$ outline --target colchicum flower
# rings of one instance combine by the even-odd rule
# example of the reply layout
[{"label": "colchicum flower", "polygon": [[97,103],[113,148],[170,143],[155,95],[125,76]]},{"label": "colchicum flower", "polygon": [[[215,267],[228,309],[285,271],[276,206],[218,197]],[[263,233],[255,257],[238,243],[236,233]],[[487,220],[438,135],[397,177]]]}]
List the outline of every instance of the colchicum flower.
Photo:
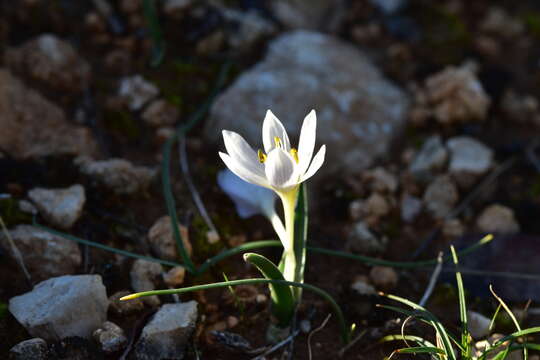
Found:
[{"label": "colchicum flower", "polygon": [[285,221],[285,235],[273,224],[284,246],[284,252],[283,261],[284,265],[283,272],[285,279],[293,281],[300,281],[304,279],[295,279],[296,267],[296,258],[294,252],[294,222],[295,208],[300,184],[308,179],[318,171],[324,162],[326,148],[323,144],[314,157],[316,130],[316,115],[314,109],[305,117],[300,134],[298,149],[292,148],[285,128],[272,112],[268,109],[263,123],[262,136],[264,151],[255,152],[243,138],[235,132],[224,130],[223,137],[227,153],[219,152],[220,156],[230,170],[239,177],[249,183],[272,189],[280,198],[283,205]]},{"label": "colchicum flower", "polygon": [[262,130],[262,135],[264,151],[255,152],[243,138],[235,132],[224,130],[223,134],[225,146],[228,153],[218,153],[230,170],[247,182],[272,189],[279,195],[290,192],[299,186],[299,184],[313,176],[323,164],[325,155],[325,144],[321,147],[317,154],[313,157],[316,133],[316,117],[314,109],[305,118],[301,130],[298,149],[291,147],[288,135],[283,125],[269,109],[265,117]]}]

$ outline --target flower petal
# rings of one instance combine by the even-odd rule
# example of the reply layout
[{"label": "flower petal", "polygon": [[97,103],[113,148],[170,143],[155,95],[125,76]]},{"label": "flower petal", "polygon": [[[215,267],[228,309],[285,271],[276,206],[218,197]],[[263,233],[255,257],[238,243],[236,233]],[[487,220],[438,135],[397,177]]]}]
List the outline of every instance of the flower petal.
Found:
[{"label": "flower petal", "polygon": [[296,165],[291,155],[282,149],[280,148],[276,148],[267,155],[267,158],[265,164],[265,170],[266,176],[271,186],[276,189],[280,190],[286,187],[288,187],[291,182],[292,177],[296,174],[295,169]]},{"label": "flower petal", "polygon": [[240,163],[236,159],[225,153],[219,152],[221,158],[229,169],[235,174],[243,180],[253,184],[269,188],[269,184],[266,178],[258,173],[258,170]]},{"label": "flower petal", "polygon": [[312,159],[315,146],[316,132],[316,126],[317,122],[315,110],[312,110],[304,119],[300,134],[298,149],[299,170],[298,170],[300,174],[304,174],[307,170]]},{"label": "flower petal", "polygon": [[264,170],[264,166],[259,162],[257,154],[255,152],[244,139],[241,135],[231,131],[223,130],[222,132],[224,141],[228,154],[238,162],[245,167],[252,169],[259,175],[262,177],[265,177]]},{"label": "flower petal", "polygon": [[262,132],[263,143],[265,151],[268,154],[275,146],[275,137],[280,138],[284,146],[284,150],[288,152],[290,149],[290,142],[286,131],[283,125],[271,111],[268,109],[263,123]]},{"label": "flower petal", "polygon": [[304,173],[301,179],[301,182],[305,181],[315,174],[317,172],[324,162],[326,149],[325,145],[322,145],[318,152],[317,153],[314,157],[309,168],[305,174]]}]

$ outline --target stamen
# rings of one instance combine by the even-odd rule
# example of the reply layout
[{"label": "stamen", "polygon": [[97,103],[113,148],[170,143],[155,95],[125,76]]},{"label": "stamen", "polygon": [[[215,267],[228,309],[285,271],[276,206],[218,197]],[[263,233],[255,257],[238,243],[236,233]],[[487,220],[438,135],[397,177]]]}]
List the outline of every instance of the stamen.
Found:
[{"label": "stamen", "polygon": [[258,155],[259,161],[260,163],[264,163],[266,160],[267,156],[263,151],[259,149],[258,151]]},{"label": "stamen", "polygon": [[297,164],[298,162],[299,164],[298,153],[297,149],[293,148],[291,148],[290,151],[290,153],[293,158],[296,162]]},{"label": "stamen", "polygon": [[282,148],[282,143],[280,138],[276,136],[274,138],[275,146],[281,148]]}]

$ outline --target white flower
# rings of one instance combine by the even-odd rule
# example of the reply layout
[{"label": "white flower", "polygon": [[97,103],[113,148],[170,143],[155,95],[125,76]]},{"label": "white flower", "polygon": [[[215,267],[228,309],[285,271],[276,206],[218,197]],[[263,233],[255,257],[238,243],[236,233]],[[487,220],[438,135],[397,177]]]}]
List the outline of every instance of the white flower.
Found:
[{"label": "white flower", "polygon": [[269,189],[248,183],[240,178],[229,170],[226,169],[219,172],[217,177],[218,183],[221,188],[229,197],[234,202],[238,215],[242,218],[247,218],[258,214],[262,214],[268,216],[275,212],[275,205],[276,194]]},{"label": "white flower", "polygon": [[305,117],[300,134],[298,149],[292,148],[285,128],[272,112],[268,110],[263,123],[262,134],[264,151],[255,152],[243,138],[235,132],[224,130],[223,134],[225,146],[228,153],[218,153],[230,170],[247,182],[271,189],[282,195],[296,189],[299,184],[313,176],[323,164],[325,155],[325,145],[322,145],[317,154],[313,157],[316,133],[316,115],[314,109]]}]

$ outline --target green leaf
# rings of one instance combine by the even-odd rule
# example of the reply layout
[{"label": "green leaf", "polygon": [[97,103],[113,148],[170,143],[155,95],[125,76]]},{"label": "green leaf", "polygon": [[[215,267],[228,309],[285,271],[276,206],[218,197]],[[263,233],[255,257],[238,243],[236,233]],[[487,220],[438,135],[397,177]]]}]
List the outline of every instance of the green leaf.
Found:
[{"label": "green leaf", "polygon": [[143,13],[150,30],[150,34],[153,42],[152,55],[150,63],[153,68],[161,64],[164,58],[166,50],[165,43],[162,34],[155,3],[155,0],[143,0]]},{"label": "green leaf", "polygon": [[[295,303],[292,291],[290,286],[280,284],[270,283],[269,288],[271,293],[272,305],[272,312],[278,321],[278,326],[283,328],[289,326],[295,309]],[[266,279],[279,280],[285,280],[281,272],[278,267],[265,257],[261,255],[253,253],[247,253],[243,255],[245,260],[256,267]]]},{"label": "green leaf", "polygon": [[412,354],[423,353],[436,354],[440,354],[444,355],[446,354],[444,350],[436,347],[423,347],[419,346],[421,347],[412,347],[399,349],[395,352],[402,354]]},{"label": "green leaf", "polygon": [[471,336],[468,330],[468,324],[466,303],[464,286],[461,274],[458,269],[459,262],[457,254],[454,247],[452,246],[450,247],[453,261],[456,268],[455,276],[458,290],[459,308],[460,312],[461,330],[461,340],[462,354],[463,358],[470,358],[472,355],[471,340]]},{"label": "green leaf", "polygon": [[160,290],[147,291],[128,295],[120,299],[124,301],[146,296],[160,295],[180,294],[190,292],[225,287],[252,284],[277,284],[298,287],[311,291],[324,298],[330,305],[339,323],[340,327],[342,340],[346,345],[350,340],[350,332],[340,307],[335,301],[330,294],[323,290],[310,284],[300,283],[282,280],[262,279],[253,278],[249,279],[234,280],[223,282],[200,285],[176,289]]},{"label": "green leaf", "polygon": [[[305,181],[300,187],[295,213],[295,233],[294,248],[296,261],[295,282],[304,283],[304,274],[306,259],[307,233],[308,221],[308,201]],[[294,297],[298,303],[301,301],[301,288],[296,288],[292,291],[294,292]]]}]

